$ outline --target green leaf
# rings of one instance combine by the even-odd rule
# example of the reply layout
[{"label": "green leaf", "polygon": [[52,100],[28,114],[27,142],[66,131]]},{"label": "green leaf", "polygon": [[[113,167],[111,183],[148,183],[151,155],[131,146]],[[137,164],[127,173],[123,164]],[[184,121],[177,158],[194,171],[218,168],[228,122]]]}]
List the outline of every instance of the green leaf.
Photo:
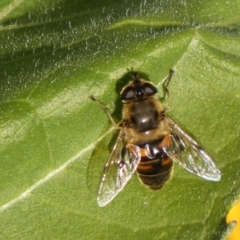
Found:
[{"label": "green leaf", "polygon": [[[0,230],[2,239],[185,239],[221,239],[226,230],[225,216],[234,200],[239,194],[239,152],[240,140],[239,136],[240,72],[240,42],[239,1],[177,1],[131,0],[120,3],[112,0],[98,2],[94,1],[9,1],[3,0],[0,5],[0,92]],[[106,207],[100,208],[96,201],[98,184],[101,177],[102,170],[116,138],[117,130],[113,129],[110,122],[99,106],[90,101],[88,97],[92,94],[109,106],[114,118],[117,122],[121,120],[121,102],[118,98],[119,91],[129,80],[126,76],[127,69],[133,67],[159,87],[159,97],[162,93],[161,84],[171,67],[176,71],[170,86],[171,104],[169,114],[198,140],[214,158],[222,173],[222,179],[219,183],[208,182],[189,173],[175,164],[174,173],[171,180],[162,190],[154,192],[143,186],[134,175],[122,192]]]}]

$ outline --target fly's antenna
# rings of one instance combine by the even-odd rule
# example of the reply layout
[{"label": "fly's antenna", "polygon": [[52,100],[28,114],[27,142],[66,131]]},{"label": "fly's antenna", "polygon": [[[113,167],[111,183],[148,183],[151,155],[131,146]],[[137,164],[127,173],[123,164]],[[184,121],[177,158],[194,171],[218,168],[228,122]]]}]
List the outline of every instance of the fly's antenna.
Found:
[{"label": "fly's antenna", "polygon": [[132,80],[135,81],[140,81],[139,75],[139,71],[138,71],[134,72],[134,74],[132,76]]},{"label": "fly's antenna", "polygon": [[131,69],[127,68],[127,70],[130,74],[131,72],[131,77],[133,81],[140,81],[139,73],[141,72],[137,71],[134,71],[133,66]]}]

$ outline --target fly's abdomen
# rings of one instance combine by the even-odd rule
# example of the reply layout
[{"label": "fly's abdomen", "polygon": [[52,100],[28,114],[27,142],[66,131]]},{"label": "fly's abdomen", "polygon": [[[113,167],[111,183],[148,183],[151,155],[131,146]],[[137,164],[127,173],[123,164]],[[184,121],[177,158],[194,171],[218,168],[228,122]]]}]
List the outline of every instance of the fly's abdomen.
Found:
[{"label": "fly's abdomen", "polygon": [[150,188],[154,190],[157,190],[163,187],[164,184],[170,179],[172,170],[173,162],[171,158],[163,151],[163,144],[170,144],[168,137],[163,137],[163,138],[149,142],[150,143],[140,144],[139,146],[141,149],[141,160],[138,166],[137,171],[138,174],[142,182]]}]

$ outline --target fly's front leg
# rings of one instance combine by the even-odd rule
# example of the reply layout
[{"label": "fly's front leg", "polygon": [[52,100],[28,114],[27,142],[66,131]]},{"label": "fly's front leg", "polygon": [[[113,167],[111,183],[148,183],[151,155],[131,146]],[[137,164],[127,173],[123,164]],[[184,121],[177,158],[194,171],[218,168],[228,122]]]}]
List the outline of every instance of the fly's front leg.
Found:
[{"label": "fly's front leg", "polygon": [[170,107],[171,103],[170,94],[168,88],[168,86],[171,80],[174,73],[175,72],[171,69],[170,69],[168,77],[164,80],[162,87],[163,87],[163,99],[164,101],[167,97],[168,104]]},{"label": "fly's front leg", "polygon": [[89,98],[100,105],[104,110],[107,114],[110,120],[113,124],[115,127],[115,128],[119,128],[118,129],[122,127],[118,124],[116,124],[110,112],[108,107],[103,103],[99,100],[97,99],[96,99],[92,94]]}]

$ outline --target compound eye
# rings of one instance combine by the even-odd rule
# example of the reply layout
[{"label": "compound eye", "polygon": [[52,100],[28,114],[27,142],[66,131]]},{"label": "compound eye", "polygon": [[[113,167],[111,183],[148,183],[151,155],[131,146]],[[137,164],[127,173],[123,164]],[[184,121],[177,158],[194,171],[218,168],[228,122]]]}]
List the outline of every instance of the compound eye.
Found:
[{"label": "compound eye", "polygon": [[145,96],[149,96],[154,94],[157,93],[157,88],[153,85],[149,83],[145,83],[144,86],[144,90]]},{"label": "compound eye", "polygon": [[128,86],[123,89],[120,95],[121,95],[122,100],[129,100],[140,99],[145,97],[149,97],[157,93],[157,89],[155,86],[148,82],[140,81],[136,81],[138,82],[134,82],[132,86]]},{"label": "compound eye", "polygon": [[134,88],[132,87],[127,87],[121,94],[121,98],[124,100],[131,100],[136,98]]}]

